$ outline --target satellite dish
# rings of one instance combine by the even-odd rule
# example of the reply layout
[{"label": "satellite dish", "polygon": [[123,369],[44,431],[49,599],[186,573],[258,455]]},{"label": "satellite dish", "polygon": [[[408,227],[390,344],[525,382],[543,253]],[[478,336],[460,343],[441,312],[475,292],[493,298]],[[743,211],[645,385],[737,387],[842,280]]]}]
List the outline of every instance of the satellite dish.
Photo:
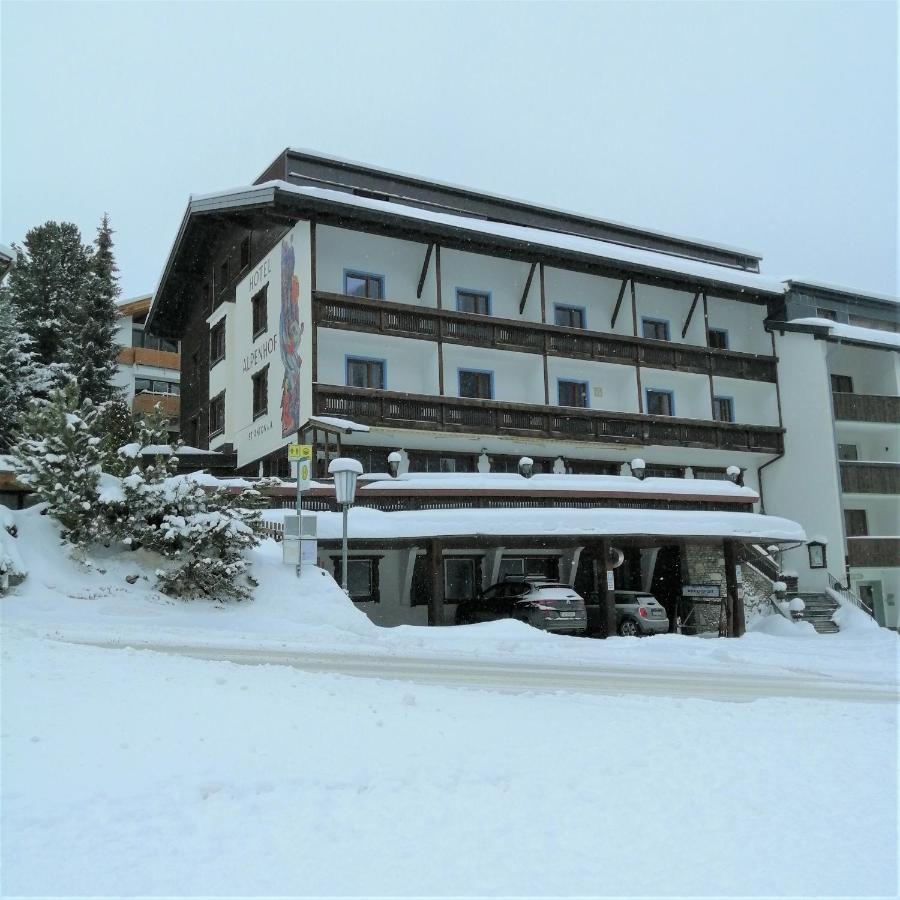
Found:
[{"label": "satellite dish", "polygon": [[624,562],[624,554],[622,550],[614,547],[609,547],[607,551],[606,560],[606,570],[613,570],[619,567]]}]

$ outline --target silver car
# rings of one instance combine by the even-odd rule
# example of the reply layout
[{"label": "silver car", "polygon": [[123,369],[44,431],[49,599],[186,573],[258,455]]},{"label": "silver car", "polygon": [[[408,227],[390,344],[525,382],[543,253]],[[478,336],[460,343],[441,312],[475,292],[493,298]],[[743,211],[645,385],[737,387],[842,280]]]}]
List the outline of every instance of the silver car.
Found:
[{"label": "silver car", "polygon": [[[665,609],[652,594],[641,591],[631,591],[615,590],[614,593],[617,633],[623,636],[635,636],[664,633],[669,631],[669,621]],[[596,595],[592,595],[586,606],[588,618],[588,634],[602,633],[605,626],[605,612]]]}]

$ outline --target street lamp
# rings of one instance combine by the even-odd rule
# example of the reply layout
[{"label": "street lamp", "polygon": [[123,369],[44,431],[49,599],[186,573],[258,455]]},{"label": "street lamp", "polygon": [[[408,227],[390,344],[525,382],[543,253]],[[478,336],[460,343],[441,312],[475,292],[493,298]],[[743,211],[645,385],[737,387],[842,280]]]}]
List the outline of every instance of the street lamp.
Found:
[{"label": "street lamp", "polygon": [[531,478],[533,471],[533,460],[529,457],[522,456],[518,463],[518,473],[525,478]]},{"label": "street lamp", "polygon": [[640,458],[634,458],[630,463],[631,474],[639,480],[643,480],[645,476],[646,464],[644,460]]},{"label": "street lamp", "polygon": [[363,467],[357,460],[346,458],[336,458],[329,463],[328,472],[334,477],[335,494],[337,503],[342,507],[343,530],[342,547],[342,588],[349,597],[348,584],[348,548],[347,527],[349,507],[354,504],[357,478],[363,473]]},{"label": "street lamp", "polygon": [[402,458],[402,457],[399,451],[393,451],[387,457],[390,474],[392,478],[396,478],[399,473],[399,468]]}]

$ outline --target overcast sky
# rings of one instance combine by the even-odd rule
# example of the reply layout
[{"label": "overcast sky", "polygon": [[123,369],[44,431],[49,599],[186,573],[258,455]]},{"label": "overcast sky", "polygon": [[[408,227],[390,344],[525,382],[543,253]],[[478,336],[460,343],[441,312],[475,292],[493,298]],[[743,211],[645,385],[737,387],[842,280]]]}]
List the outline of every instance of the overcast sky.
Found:
[{"label": "overcast sky", "polygon": [[764,256],[763,271],[771,276],[813,279],[898,294],[897,6],[892,2],[529,3],[50,3],[5,1],[0,6],[2,33],[2,242],[21,242],[28,228],[50,219],[74,221],[91,238],[104,210],[112,217],[124,296],[153,291],[190,195],[251,183],[284,146],[303,147],[605,218],[750,249]]}]

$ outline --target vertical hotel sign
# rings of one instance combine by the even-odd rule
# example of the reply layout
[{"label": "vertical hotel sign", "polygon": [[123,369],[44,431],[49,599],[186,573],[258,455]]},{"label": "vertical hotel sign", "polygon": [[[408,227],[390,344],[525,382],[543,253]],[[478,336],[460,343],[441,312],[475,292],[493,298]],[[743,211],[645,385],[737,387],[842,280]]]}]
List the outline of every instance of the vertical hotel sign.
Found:
[{"label": "vertical hotel sign", "polygon": [[301,320],[299,307],[300,289],[299,279],[296,273],[296,259],[292,233],[281,242],[281,303],[279,328],[280,348],[284,371],[282,386],[281,409],[282,439],[297,432],[301,423],[301,372],[303,361],[301,342],[304,332],[304,324]]}]

